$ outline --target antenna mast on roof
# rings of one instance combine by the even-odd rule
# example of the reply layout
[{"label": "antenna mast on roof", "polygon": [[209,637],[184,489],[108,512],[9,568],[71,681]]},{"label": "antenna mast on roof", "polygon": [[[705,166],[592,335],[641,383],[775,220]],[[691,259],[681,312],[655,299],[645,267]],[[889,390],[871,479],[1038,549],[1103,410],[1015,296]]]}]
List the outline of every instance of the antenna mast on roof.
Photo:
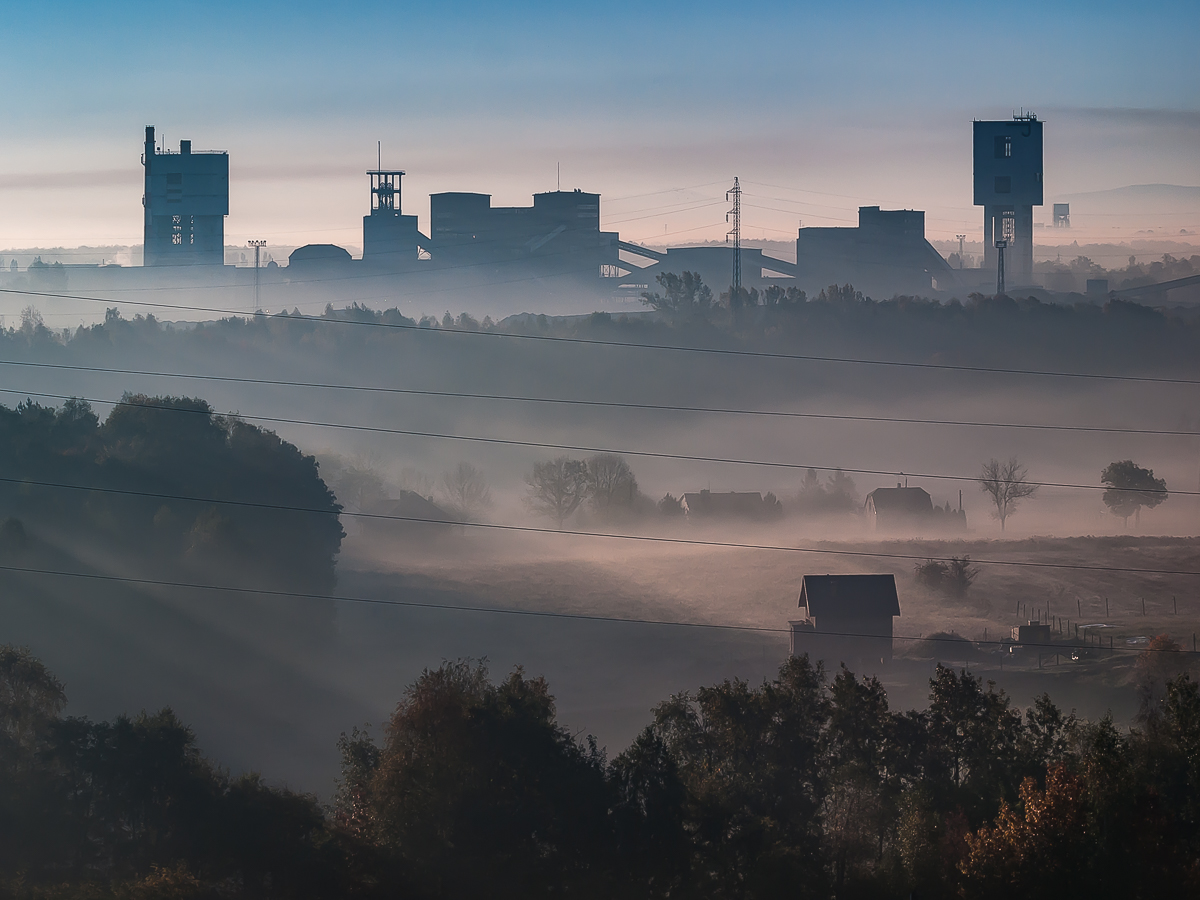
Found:
[{"label": "antenna mast on roof", "polygon": [[734,184],[731,190],[727,192],[727,202],[732,198],[733,208],[726,216],[727,223],[732,219],[733,229],[727,233],[726,242],[732,235],[734,245],[732,278],[731,285],[731,303],[736,303],[735,297],[740,294],[741,286],[741,266],[740,199],[741,191],[738,177],[735,176]]}]

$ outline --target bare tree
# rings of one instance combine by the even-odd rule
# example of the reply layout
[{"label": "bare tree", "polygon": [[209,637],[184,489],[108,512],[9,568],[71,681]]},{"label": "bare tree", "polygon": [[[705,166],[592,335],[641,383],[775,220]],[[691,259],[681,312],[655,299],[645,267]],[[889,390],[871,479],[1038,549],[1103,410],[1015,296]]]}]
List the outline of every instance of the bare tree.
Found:
[{"label": "bare tree", "polygon": [[586,462],[560,457],[552,461],[535,464],[530,474],[524,479],[530,488],[527,501],[531,509],[554,519],[560,530],[565,519],[571,515],[588,495],[589,480]]},{"label": "bare tree", "polygon": [[1016,457],[1012,457],[1005,463],[994,458],[984,463],[980,475],[977,480],[982,491],[990,496],[996,508],[994,515],[1000,522],[1003,533],[1007,519],[1012,514],[1021,500],[1034,496],[1039,485],[1028,483],[1026,467],[1020,465]]},{"label": "bare tree", "polygon": [[460,462],[454,470],[443,473],[441,480],[441,493],[448,506],[468,520],[477,518],[493,504],[488,484],[483,473],[468,463]]},{"label": "bare tree", "polygon": [[591,503],[602,516],[633,507],[638,491],[637,481],[630,467],[622,457],[612,453],[596,454],[587,460],[587,466],[589,495]]}]

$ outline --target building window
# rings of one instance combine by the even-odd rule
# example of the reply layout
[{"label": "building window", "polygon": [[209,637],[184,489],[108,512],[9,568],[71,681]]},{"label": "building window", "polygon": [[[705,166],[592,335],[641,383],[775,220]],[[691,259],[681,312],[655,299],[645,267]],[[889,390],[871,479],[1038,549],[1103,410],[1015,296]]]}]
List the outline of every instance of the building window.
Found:
[{"label": "building window", "polygon": [[1011,193],[1011,176],[996,176],[994,182],[994,192],[997,194],[1007,194]]},{"label": "building window", "polygon": [[998,159],[1012,157],[1012,140],[1011,136],[998,136],[994,138],[994,156]]},{"label": "building window", "polygon": [[172,245],[181,246],[183,242],[182,237],[182,225],[181,216],[175,214],[172,218],[171,241]]}]

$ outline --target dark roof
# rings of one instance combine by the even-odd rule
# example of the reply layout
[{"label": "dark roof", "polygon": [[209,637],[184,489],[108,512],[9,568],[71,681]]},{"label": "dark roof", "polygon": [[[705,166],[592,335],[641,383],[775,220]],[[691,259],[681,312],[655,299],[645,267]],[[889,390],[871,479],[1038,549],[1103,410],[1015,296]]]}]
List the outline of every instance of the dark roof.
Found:
[{"label": "dark roof", "polygon": [[681,499],[687,512],[692,515],[725,515],[757,517],[769,516],[781,513],[782,506],[772,493],[765,496],[757,492],[736,492],[714,493],[707,490],[682,494]]},{"label": "dark roof", "polygon": [[925,490],[915,487],[898,487],[894,488],[878,488],[866,496],[877,512],[894,512],[922,514],[932,512],[932,501],[930,496]]},{"label": "dark roof", "polygon": [[882,615],[895,617],[900,615],[900,610],[894,575],[888,574],[873,575],[804,575],[798,606],[807,608],[809,616],[816,618],[823,616],[848,616],[852,617]]},{"label": "dark roof", "polygon": [[382,500],[372,508],[372,513],[400,517],[406,519],[422,519],[437,522],[453,522],[455,518],[432,501],[416,492],[401,489],[397,498],[390,498]]}]

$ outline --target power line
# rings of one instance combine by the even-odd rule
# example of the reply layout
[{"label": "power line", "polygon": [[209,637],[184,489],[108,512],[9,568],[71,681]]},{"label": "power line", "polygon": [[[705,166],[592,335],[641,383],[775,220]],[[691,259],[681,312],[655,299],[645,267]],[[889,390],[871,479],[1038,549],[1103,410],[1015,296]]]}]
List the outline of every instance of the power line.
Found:
[{"label": "power line", "polygon": [[[903,476],[928,479],[979,482],[978,476],[952,475],[921,472],[908,472],[737,458],[683,454],[611,447],[598,447],[538,441],[455,434],[407,429],[244,414],[239,412],[230,417],[263,422],[327,428],[421,438],[599,454],[613,454],[649,458],[796,470],[809,470],[889,477]],[[211,415],[210,411],[119,401],[0,389],[2,393],[30,394],[58,399],[80,399],[92,402],[133,406],[150,410],[206,415]],[[1091,490],[1108,490],[1110,486],[1022,480],[1018,482],[1000,479],[1001,484],[1019,483],[1039,487]],[[1175,490],[1170,492],[1178,496],[1199,496],[1200,491]],[[1147,494],[1155,492],[1130,490],[1131,493]]]},{"label": "power line", "polygon": [[[326,515],[442,526],[458,526],[507,532],[602,538],[675,545],[819,554],[922,562],[931,560],[949,562],[954,558],[866,551],[795,547],[767,544],[679,538],[594,531],[564,531],[547,528],[498,523],[489,523],[376,513],[356,512],[231,499],[197,497],[160,492],[90,486],[7,477],[0,477],[0,482],[23,486],[34,486],[158,499],[240,506],[250,508]],[[999,559],[974,559],[971,563],[1027,568],[1072,570],[1200,577],[1200,571],[1140,568],[1069,563],[1046,563]]]},{"label": "power line", "polygon": [[[0,365],[98,373],[185,379],[208,381],[417,396],[469,399],[502,402],[517,402],[669,412],[686,412],[805,419],[965,427],[1011,428],[1054,431],[1161,436],[1200,436],[1200,432],[1189,430],[1143,429],[1096,426],[933,419],[804,412],[660,404],[478,393],[461,391],[443,391],[334,383],[198,374],[7,360],[0,360]],[[1,388],[1,393],[28,394],[58,399],[83,399],[99,403],[114,403],[119,401]]]},{"label": "power line", "polygon": [[[301,321],[324,324],[381,328],[447,335],[463,335],[554,343],[690,353],[789,361],[831,363],[926,370],[1097,380],[1157,384],[1200,385],[1199,379],[1022,369],[1002,367],[855,358],[709,347],[693,347],[667,344],[604,340],[564,336],[440,327],[432,328],[400,322],[368,321],[303,315],[272,315],[271,321]],[[1,293],[103,303],[123,304],[149,308],[212,313],[245,319],[250,317],[243,311],[214,307],[112,299],[10,288],[0,288]]]},{"label": "power line", "polygon": [[[597,615],[595,614],[437,603],[355,596],[334,595],[273,589],[177,581],[6,565],[0,565],[0,571],[57,577],[86,579],[158,587],[167,587],[285,597],[294,599],[357,603],[443,611],[479,613],[606,623],[678,627],[778,634],[788,634],[792,630],[775,627]],[[965,639],[961,637],[948,637],[891,635],[892,640],[919,642],[950,643],[960,646]],[[1022,642],[1021,646],[1057,650],[1088,650],[1084,645],[1062,645]],[[814,632],[813,637],[857,637],[879,639],[879,635],[851,632]],[[1111,652],[1181,652],[1159,648],[1120,648],[1099,648]],[[969,644],[1004,646],[1013,642],[980,639]]]}]

